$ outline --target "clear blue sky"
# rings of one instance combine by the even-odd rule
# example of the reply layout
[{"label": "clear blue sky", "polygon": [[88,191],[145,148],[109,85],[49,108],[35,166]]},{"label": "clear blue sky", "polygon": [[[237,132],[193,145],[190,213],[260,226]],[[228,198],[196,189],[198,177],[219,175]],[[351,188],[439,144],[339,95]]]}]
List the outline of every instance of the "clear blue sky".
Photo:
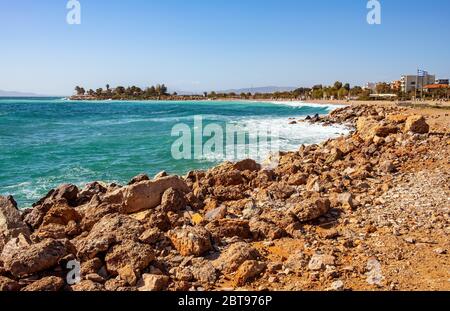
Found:
[{"label": "clear blue sky", "polygon": [[443,78],[450,77],[450,0],[382,0],[382,24],[378,26],[367,25],[367,0],[116,0],[79,0],[82,6],[82,24],[75,26],[66,24],[66,0],[0,0],[0,89],[62,95],[71,94],[74,86],[78,84],[94,89],[108,83],[114,86],[135,84],[142,87],[159,82],[166,83],[171,89],[193,91],[275,85],[280,86],[307,86],[318,83],[331,83],[338,79],[360,85],[370,81],[394,80],[404,73],[414,73],[419,66]]}]

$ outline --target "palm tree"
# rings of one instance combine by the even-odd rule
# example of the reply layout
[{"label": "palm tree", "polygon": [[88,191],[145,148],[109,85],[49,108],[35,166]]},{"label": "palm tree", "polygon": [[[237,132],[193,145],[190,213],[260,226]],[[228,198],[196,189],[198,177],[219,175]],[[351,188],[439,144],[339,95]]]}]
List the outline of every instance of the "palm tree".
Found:
[{"label": "palm tree", "polygon": [[79,95],[84,95],[85,91],[84,88],[80,87],[81,86],[77,86],[76,85],[75,90],[78,96]]},{"label": "palm tree", "polygon": [[338,81],[337,80],[334,84],[334,88],[338,91],[342,88],[343,85],[342,82]]}]

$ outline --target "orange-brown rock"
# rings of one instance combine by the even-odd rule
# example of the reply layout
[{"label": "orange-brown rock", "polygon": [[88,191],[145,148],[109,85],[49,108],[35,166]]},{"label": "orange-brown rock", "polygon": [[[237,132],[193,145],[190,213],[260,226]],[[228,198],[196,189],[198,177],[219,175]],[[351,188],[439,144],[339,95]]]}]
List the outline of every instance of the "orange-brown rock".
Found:
[{"label": "orange-brown rock", "polygon": [[105,257],[105,260],[107,271],[113,275],[119,274],[119,271],[127,266],[135,271],[140,271],[146,268],[155,258],[155,254],[152,247],[146,244],[141,243],[130,240],[125,240],[120,244],[116,245],[109,250]]},{"label": "orange-brown rock", "polygon": [[4,197],[0,196],[0,254],[5,244],[11,239],[17,237],[21,234],[28,236],[30,233],[28,228],[22,220],[21,216],[16,203],[12,197]]},{"label": "orange-brown rock", "polygon": [[19,277],[23,277],[55,267],[63,257],[70,253],[74,252],[73,247],[68,240],[56,240],[48,239],[36,244],[32,244],[26,248],[18,250],[9,257],[4,262],[5,269],[14,276]]},{"label": "orange-brown rock", "polygon": [[382,137],[386,137],[390,135],[390,134],[394,134],[398,132],[398,128],[393,125],[385,125],[376,120],[372,118],[364,117],[360,117],[357,122],[357,132],[362,138],[366,140],[370,140],[377,136]]},{"label": "orange-brown rock", "polygon": [[326,198],[323,198],[318,195],[313,195],[312,197],[303,201],[297,202],[294,206],[290,208],[290,213],[296,217],[300,222],[306,222],[314,220],[326,214],[330,210],[331,206],[330,200]]},{"label": "orange-brown rock", "polygon": [[220,220],[215,220],[211,222],[205,227],[212,235],[215,240],[218,241],[225,237],[238,237],[243,239],[247,239],[251,237],[250,227],[249,226],[249,222],[245,220],[231,219],[218,219]]},{"label": "orange-brown rock", "polygon": [[227,249],[220,254],[219,258],[214,261],[213,264],[216,268],[216,269],[222,273],[227,274],[235,272],[245,261],[250,260],[258,260],[260,256],[259,252],[249,244],[244,242],[239,242],[230,245]]},{"label": "orange-brown rock", "polygon": [[112,214],[104,217],[97,223],[93,227],[89,234],[76,240],[75,245],[78,252],[78,257],[84,259],[93,259],[100,253],[107,251],[113,243],[119,243],[126,240],[132,240],[137,241],[139,237],[145,229],[140,222],[126,215]]},{"label": "orange-brown rock", "polygon": [[195,227],[187,226],[188,227],[175,229],[168,232],[168,235],[173,244],[180,254],[184,256],[201,256],[212,249],[211,238],[210,234],[205,228],[198,226]]},{"label": "orange-brown rock", "polygon": [[411,132],[417,134],[426,134],[430,131],[430,127],[427,123],[424,117],[419,115],[413,115],[415,116],[410,116],[406,121],[404,132]]},{"label": "orange-brown rock", "polygon": [[58,188],[50,191],[46,196],[36,203],[35,203],[33,208],[25,213],[24,221],[33,228],[37,228],[41,225],[46,214],[50,208],[57,204],[67,204],[72,207],[77,206],[78,202],[78,193],[79,191],[77,187],[73,185],[63,185]]},{"label": "orange-brown rock", "polygon": [[168,188],[163,194],[161,202],[161,207],[163,211],[167,212],[171,211],[173,212],[177,212],[183,209],[185,209],[187,203],[183,192],[175,189],[173,188]]},{"label": "orange-brown rock", "polygon": [[259,171],[261,168],[261,166],[255,161],[251,159],[247,159],[236,163],[233,166],[234,169],[241,171]]},{"label": "orange-brown rock", "polygon": [[247,260],[240,266],[236,273],[235,280],[236,287],[237,286],[242,286],[246,284],[248,282],[259,276],[267,267],[267,266],[264,262],[260,262],[255,260]]},{"label": "orange-brown rock", "polygon": [[35,292],[41,291],[54,292],[61,290],[65,284],[64,280],[62,278],[54,276],[49,276],[51,277],[45,277],[37,281],[36,281],[29,285],[21,289],[22,291]]},{"label": "orange-brown rock", "polygon": [[154,208],[161,204],[162,197],[165,191],[172,188],[185,193],[191,192],[189,188],[183,180],[176,176],[170,176],[168,177],[164,177],[156,180],[140,182],[126,187],[124,187],[105,195],[103,202],[106,202],[110,204],[122,204],[122,212],[128,214],[136,213],[137,212]]},{"label": "orange-brown rock", "polygon": [[148,274],[144,274],[141,279],[137,285],[139,291],[149,291],[147,292],[156,291],[160,291],[166,288],[170,279],[169,278],[168,276],[162,275]]}]

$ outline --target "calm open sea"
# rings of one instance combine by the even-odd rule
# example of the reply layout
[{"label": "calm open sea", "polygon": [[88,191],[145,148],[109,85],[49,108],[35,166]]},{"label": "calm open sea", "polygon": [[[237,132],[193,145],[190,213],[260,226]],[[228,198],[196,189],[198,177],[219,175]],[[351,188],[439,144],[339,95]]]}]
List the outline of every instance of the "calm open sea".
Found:
[{"label": "calm open sea", "polygon": [[305,124],[289,125],[289,118],[328,113],[333,106],[320,106],[311,104],[289,103],[213,102],[204,101],[200,102],[78,102],[52,98],[0,98],[0,195],[13,195],[21,208],[28,207],[53,188],[63,183],[72,183],[81,186],[89,182],[100,180],[109,182],[126,183],[134,176],[142,172],[152,175],[164,170],[170,173],[183,174],[193,169],[208,168],[218,163],[213,158],[200,160],[174,160],[171,154],[171,146],[177,138],[171,136],[172,127],[179,123],[185,123],[193,128],[195,115],[202,115],[205,125],[214,122],[224,127],[228,124],[246,125],[252,131],[269,127],[276,127],[280,134],[280,145],[283,150],[295,150],[302,144],[316,143],[347,132],[344,127],[326,127]]}]

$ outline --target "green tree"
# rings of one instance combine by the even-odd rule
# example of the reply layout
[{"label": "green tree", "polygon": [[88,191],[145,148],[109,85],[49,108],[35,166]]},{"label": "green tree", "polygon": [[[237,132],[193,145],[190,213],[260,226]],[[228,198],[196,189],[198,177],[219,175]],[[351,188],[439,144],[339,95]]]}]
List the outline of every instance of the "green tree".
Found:
[{"label": "green tree", "polygon": [[390,84],[384,83],[378,83],[376,86],[376,90],[377,94],[387,94],[391,92],[391,89]]},{"label": "green tree", "polygon": [[343,85],[342,82],[338,81],[337,80],[334,84],[334,88],[338,91],[342,88]]},{"label": "green tree", "polygon": [[125,94],[125,90],[126,91],[124,87],[123,86],[119,86],[115,88],[115,94],[120,95],[121,95]]},{"label": "green tree", "polygon": [[146,96],[149,97],[153,97],[157,95],[156,88],[154,86],[150,86],[152,87],[146,89]]},{"label": "green tree", "polygon": [[85,89],[79,86],[77,86],[76,85],[75,90],[77,94],[78,95],[84,95],[85,93]]},{"label": "green tree", "polygon": [[315,99],[322,99],[324,97],[324,93],[323,89],[314,89],[312,93],[312,97]]},{"label": "green tree", "polygon": [[168,88],[164,85],[166,84],[162,84],[160,88],[160,95],[167,95],[168,93]]},{"label": "green tree", "polygon": [[338,97],[339,99],[343,99],[347,97],[349,93],[350,92],[346,90],[348,89],[342,88],[338,91]]},{"label": "green tree", "polygon": [[350,96],[359,96],[363,93],[363,89],[359,86],[357,86],[353,87],[350,91]]}]

